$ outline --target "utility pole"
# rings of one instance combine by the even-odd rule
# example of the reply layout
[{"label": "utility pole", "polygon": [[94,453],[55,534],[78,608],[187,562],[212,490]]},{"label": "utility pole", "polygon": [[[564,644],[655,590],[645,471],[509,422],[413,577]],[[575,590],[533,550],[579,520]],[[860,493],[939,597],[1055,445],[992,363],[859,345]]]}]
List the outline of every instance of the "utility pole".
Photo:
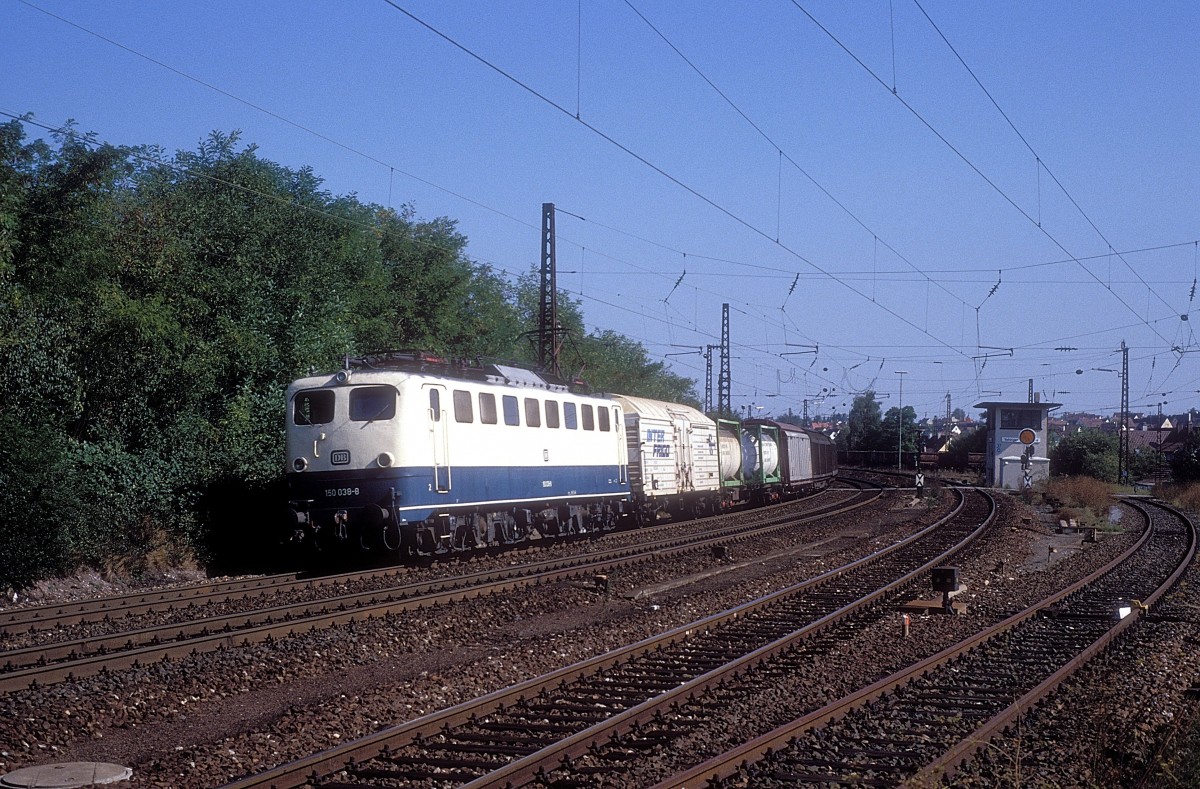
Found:
[{"label": "utility pole", "polygon": [[721,352],[720,361],[720,368],[718,384],[718,414],[727,417],[734,416],[731,404],[730,344],[729,303],[724,303],[722,309]]},{"label": "utility pole", "polygon": [[907,371],[898,370],[894,371],[899,377],[899,402],[898,425],[898,464],[897,468],[903,470],[902,455],[903,431],[903,376],[909,372]]},{"label": "utility pole", "polygon": [[542,207],[542,236],[538,339],[537,351],[539,368],[561,378],[559,359],[559,340],[560,330],[557,318],[556,258],[555,247],[555,208],[553,203],[544,203]]},{"label": "utility pole", "polygon": [[713,351],[720,346],[713,344],[707,344],[705,350],[706,371],[705,386],[705,396],[704,405],[706,414],[711,414],[713,410],[712,373],[712,363]]},{"label": "utility pole", "polygon": [[1118,474],[1118,483],[1124,485],[1129,484],[1129,434],[1128,429],[1129,393],[1128,360],[1128,349],[1123,339],[1121,345],[1122,358],[1121,379],[1122,388],[1121,399],[1121,409],[1119,429]]}]

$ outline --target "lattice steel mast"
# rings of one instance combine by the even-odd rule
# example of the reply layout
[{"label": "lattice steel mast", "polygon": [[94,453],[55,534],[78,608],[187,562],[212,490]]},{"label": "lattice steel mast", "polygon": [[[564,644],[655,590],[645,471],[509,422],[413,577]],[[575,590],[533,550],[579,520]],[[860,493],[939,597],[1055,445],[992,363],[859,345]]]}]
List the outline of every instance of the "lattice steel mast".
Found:
[{"label": "lattice steel mast", "polygon": [[721,349],[719,378],[718,385],[718,414],[725,417],[732,417],[731,394],[730,348],[729,303],[724,303],[722,309]]},{"label": "lattice steel mast", "polygon": [[559,339],[560,329],[557,316],[556,258],[555,247],[555,208],[553,203],[544,203],[542,207],[542,227],[540,291],[537,356],[539,368],[557,377],[561,377],[559,358],[560,343]]}]

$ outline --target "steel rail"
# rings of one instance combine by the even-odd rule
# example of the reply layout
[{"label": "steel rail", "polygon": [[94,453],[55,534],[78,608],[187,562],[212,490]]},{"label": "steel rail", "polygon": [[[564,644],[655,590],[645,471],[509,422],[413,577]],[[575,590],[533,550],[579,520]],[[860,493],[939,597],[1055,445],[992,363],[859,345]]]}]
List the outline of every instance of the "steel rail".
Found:
[{"label": "steel rail", "polygon": [[830,513],[795,515],[776,515],[754,525],[726,526],[704,535],[691,533],[576,557],[551,559],[498,570],[488,570],[448,579],[416,582],[389,589],[376,590],[169,625],[2,652],[0,662],[8,668],[0,673],[0,692],[11,692],[27,687],[70,680],[172,658],[292,636],[306,626],[308,631],[507,591],[522,587],[604,572],[650,560],[753,539],[819,518],[859,509],[880,497],[884,490],[864,491],[862,496]]},{"label": "steel rail", "polygon": [[[735,748],[655,785],[652,789],[680,789],[714,784],[734,777],[746,765],[760,760],[786,747],[799,737],[841,719],[853,710],[865,707],[917,678],[969,653],[984,643],[1028,621],[1108,574],[1142,550],[1151,538],[1150,518],[1144,510],[1149,524],[1133,546],[1093,573],[1001,622],[936,654]],[[931,764],[917,781],[931,779],[954,770],[1010,722],[1046,695],[1086,659],[1077,658],[1046,679],[960,741],[953,754],[947,753]],[[1184,559],[1149,599],[1156,601],[1175,584],[1195,555],[1196,539],[1194,526],[1186,517],[1178,515],[1189,529],[1190,545]],[[1100,639],[1085,650],[1089,659],[1120,634],[1140,620],[1140,611],[1119,621]]]},{"label": "steel rail", "polygon": [[200,605],[237,599],[238,594],[260,596],[265,594],[357,582],[406,572],[408,568],[381,568],[368,571],[303,578],[296,573],[285,573],[240,580],[181,586],[164,589],[125,593],[82,601],[0,610],[0,636],[52,629],[57,627],[172,609],[180,605]]},{"label": "steel rail", "polygon": [[[856,570],[874,563],[930,535],[962,510],[964,497],[959,492],[960,500],[955,512],[897,543],[847,565],[826,572],[803,582],[720,613],[508,688],[389,728],[372,735],[229,784],[226,789],[277,788],[301,786],[316,776],[329,774],[344,768],[347,763],[357,763],[379,756],[392,747],[421,738],[434,736],[448,727],[454,727],[515,704],[545,689],[593,676],[602,670],[627,663],[635,658],[669,646],[675,646],[810,589],[835,581]],[[500,785],[512,777],[506,772],[489,774],[486,781]],[[582,747],[580,735],[569,737],[568,748]],[[761,660],[758,649],[742,659],[751,662]],[[866,597],[876,600],[883,592],[879,591]],[[972,534],[987,527],[984,522]],[[528,765],[523,763],[515,769],[520,770]]]},{"label": "steel rail", "polygon": [[[73,602],[29,606],[0,608],[0,636],[45,630],[76,624],[115,619],[140,614],[174,610],[181,605],[195,606],[238,600],[250,594],[261,597],[267,594],[348,584],[400,575],[411,571],[410,567],[401,565],[325,575],[306,576],[292,572],[243,579],[184,585],[162,589],[137,591]],[[510,555],[544,548],[534,541],[525,544],[502,547]],[[653,529],[679,527],[679,522],[641,529],[642,533],[650,533]],[[500,552],[493,549],[480,549],[486,553],[492,554]],[[591,533],[578,536],[583,539],[591,538]],[[810,514],[821,514],[819,507]]]},{"label": "steel rail", "polygon": [[[1165,581],[1144,600],[1137,616],[1127,616],[1078,656],[1023,695],[1008,708],[983,724],[969,736],[940,757],[922,768],[912,779],[918,782],[943,775],[952,778],[966,761],[970,759],[983,745],[1013,723],[1029,709],[1052,693],[1077,670],[1106,648],[1126,631],[1141,621],[1142,616],[1175,586],[1195,557],[1197,547],[1195,529],[1189,518],[1179,511],[1164,505],[1151,503],[1166,510],[1188,525],[1190,545],[1182,560]],[[1150,518],[1144,504],[1133,500],[1127,500],[1128,504],[1138,509]]]},{"label": "steel rail", "polygon": [[988,515],[966,538],[912,571],[864,597],[736,660],[722,666],[546,748],[507,765],[479,779],[463,785],[460,789],[484,789],[495,786],[522,786],[538,780],[559,763],[567,763],[584,755],[595,746],[629,731],[634,727],[651,722],[661,711],[684,701],[689,697],[703,694],[744,672],[749,671],[792,648],[801,641],[814,637],[833,624],[879,603],[893,594],[914,584],[934,567],[942,564],[976,540],[995,518],[996,510],[993,500]]}]

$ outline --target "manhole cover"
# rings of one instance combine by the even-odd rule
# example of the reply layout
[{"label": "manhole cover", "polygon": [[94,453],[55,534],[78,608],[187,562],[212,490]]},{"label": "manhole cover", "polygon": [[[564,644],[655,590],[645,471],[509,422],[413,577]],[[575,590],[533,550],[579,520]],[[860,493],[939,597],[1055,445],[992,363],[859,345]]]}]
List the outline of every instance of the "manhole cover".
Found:
[{"label": "manhole cover", "polygon": [[118,765],[100,762],[71,762],[23,768],[6,774],[0,778],[0,787],[16,789],[70,789],[101,784],[108,784],[129,779],[132,775],[132,769]]}]

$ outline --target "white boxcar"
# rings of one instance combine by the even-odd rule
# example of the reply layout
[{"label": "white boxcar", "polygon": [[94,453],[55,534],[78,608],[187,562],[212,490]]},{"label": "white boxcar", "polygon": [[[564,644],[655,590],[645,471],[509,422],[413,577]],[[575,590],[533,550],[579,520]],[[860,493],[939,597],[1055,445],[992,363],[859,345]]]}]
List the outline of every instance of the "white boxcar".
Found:
[{"label": "white boxcar", "polygon": [[699,410],[689,406],[636,397],[613,395],[623,410],[628,444],[629,478],[636,510],[643,521],[652,519],[662,512],[678,515],[710,514],[719,510],[721,486],[716,424]]}]

